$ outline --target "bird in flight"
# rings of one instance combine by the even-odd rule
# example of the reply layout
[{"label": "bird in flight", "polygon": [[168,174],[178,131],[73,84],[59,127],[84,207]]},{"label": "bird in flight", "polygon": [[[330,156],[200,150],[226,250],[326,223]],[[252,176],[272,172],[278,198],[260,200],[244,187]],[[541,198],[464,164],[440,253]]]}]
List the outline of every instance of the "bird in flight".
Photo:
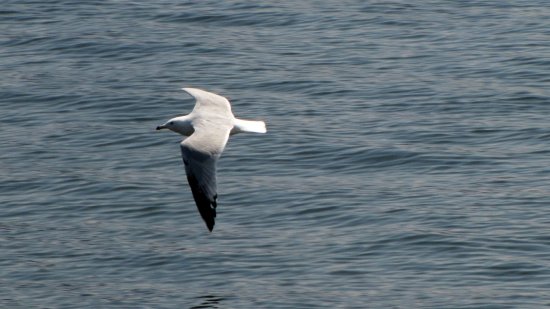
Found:
[{"label": "bird in flight", "polygon": [[257,121],[238,119],[233,115],[229,101],[225,97],[196,88],[181,88],[196,99],[195,107],[190,114],[173,118],[156,128],[155,130],[168,129],[187,137],[180,144],[181,152],[189,185],[197,207],[201,216],[210,232],[214,229],[217,203],[216,168],[217,162],[226,145],[230,135],[243,132],[266,133],[266,127],[264,121]]}]

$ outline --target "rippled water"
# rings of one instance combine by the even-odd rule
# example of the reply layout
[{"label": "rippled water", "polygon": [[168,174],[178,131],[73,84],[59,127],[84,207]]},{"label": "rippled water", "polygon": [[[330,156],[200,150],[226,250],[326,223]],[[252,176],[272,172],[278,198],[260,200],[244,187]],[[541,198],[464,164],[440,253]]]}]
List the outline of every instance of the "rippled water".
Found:
[{"label": "rippled water", "polygon": [[[130,1],[6,1],[0,10],[0,204],[0,304],[2,308],[541,308],[550,305],[550,193],[550,44],[550,6],[544,1],[255,1],[156,1],[150,3]],[[179,87],[195,86],[229,96],[236,116],[267,121],[269,134],[233,136],[219,165],[219,210],[215,231],[209,234],[196,210],[182,167],[177,135],[153,130],[170,117],[189,112],[194,102]]]}]

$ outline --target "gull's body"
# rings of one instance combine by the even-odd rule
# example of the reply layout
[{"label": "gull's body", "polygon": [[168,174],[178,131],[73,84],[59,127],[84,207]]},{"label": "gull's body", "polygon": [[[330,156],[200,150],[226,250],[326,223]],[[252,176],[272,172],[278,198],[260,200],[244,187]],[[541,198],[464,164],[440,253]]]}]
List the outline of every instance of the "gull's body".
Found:
[{"label": "gull's body", "polygon": [[173,118],[163,125],[157,127],[157,130],[166,128],[188,137],[181,142],[181,152],[189,184],[198,209],[209,230],[212,231],[215,223],[217,191],[216,182],[216,163],[224,149],[230,135],[242,132],[266,133],[265,122],[237,119],[232,113],[230,104],[227,99],[219,95],[195,88],[182,88],[188,93],[195,98],[196,102],[195,106],[191,113],[187,115]]}]

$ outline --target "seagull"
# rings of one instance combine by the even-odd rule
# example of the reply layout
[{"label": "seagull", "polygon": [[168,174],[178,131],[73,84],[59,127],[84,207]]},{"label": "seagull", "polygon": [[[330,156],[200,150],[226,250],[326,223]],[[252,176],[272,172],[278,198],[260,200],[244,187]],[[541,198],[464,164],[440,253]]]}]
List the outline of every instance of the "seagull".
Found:
[{"label": "seagull", "polygon": [[187,137],[180,144],[181,152],[188,181],[198,210],[208,229],[212,232],[215,222],[217,202],[216,165],[228,141],[230,135],[243,132],[266,133],[266,127],[265,122],[261,121],[246,120],[235,118],[231,110],[231,105],[225,97],[196,88],[181,88],[197,100],[191,114],[172,118],[155,130],[168,129]]}]

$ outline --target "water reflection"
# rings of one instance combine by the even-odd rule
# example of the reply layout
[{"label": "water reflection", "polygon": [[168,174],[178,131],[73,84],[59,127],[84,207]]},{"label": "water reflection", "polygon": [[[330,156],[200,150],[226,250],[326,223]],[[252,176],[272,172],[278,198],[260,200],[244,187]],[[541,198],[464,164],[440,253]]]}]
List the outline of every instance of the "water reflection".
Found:
[{"label": "water reflection", "polygon": [[213,295],[204,295],[206,296],[201,296],[196,298],[201,299],[201,304],[191,307],[191,309],[210,308],[219,308],[219,303],[225,298]]}]

